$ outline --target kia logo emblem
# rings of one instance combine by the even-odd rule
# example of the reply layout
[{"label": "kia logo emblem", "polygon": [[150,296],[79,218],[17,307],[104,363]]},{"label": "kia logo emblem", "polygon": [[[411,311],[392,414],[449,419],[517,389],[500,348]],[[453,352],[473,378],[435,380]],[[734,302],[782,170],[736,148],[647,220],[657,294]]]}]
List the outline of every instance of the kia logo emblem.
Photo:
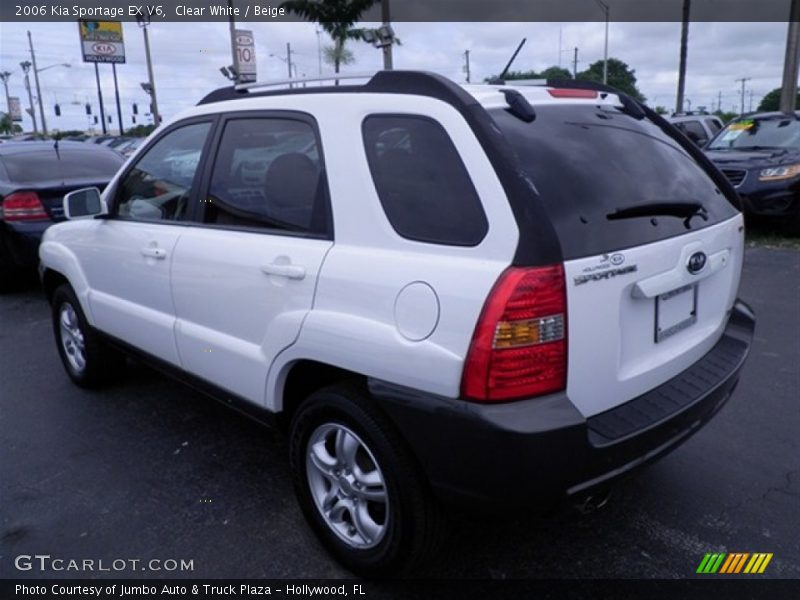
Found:
[{"label": "kia logo emblem", "polygon": [[689,257],[687,264],[687,270],[692,274],[696,274],[703,270],[705,266],[707,261],[707,257],[705,253],[701,252],[696,252]]}]

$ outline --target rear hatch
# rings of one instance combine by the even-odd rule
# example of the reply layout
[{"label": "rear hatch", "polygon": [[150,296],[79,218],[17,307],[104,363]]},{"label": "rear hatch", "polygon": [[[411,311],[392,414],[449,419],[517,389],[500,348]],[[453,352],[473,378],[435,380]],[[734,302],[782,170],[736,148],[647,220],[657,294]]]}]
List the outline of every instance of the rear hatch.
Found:
[{"label": "rear hatch", "polygon": [[568,365],[567,394],[587,418],[629,401],[666,381],[699,359],[718,341],[737,293],[743,254],[743,221],[738,211],[690,155],[651,121],[632,117],[614,104],[615,95],[603,100],[537,105],[535,121],[527,123],[502,109],[490,112],[517,154],[522,171],[536,189],[555,228],[563,249],[567,293]]}]

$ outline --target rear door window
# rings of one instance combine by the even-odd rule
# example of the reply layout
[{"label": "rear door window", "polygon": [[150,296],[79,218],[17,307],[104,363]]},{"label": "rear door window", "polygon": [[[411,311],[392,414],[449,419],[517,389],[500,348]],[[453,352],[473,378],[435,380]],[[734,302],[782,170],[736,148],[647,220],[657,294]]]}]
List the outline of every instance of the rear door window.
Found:
[{"label": "rear door window", "polygon": [[[615,108],[567,104],[536,106],[536,120],[528,124],[501,109],[491,111],[492,116],[516,152],[522,172],[539,196],[559,236],[565,258],[590,256],[649,243],[703,228],[735,216],[737,211],[698,164],[673,140],[649,120],[638,120]],[[705,219],[699,215],[689,218],[643,213],[639,216],[616,218],[621,210],[669,203],[697,203],[703,208]]]},{"label": "rear door window", "polygon": [[488,223],[479,198],[460,156],[447,133],[439,123],[427,117],[411,115],[373,115],[364,120],[362,130],[366,153],[372,178],[383,209],[391,225],[400,236],[410,240],[445,245],[476,246],[488,232]]}]

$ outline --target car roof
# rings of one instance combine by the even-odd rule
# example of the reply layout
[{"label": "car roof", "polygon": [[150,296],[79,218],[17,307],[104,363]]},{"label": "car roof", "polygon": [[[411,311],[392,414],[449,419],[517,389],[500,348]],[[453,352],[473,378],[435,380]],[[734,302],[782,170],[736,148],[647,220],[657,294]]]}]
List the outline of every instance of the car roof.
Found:
[{"label": "car roof", "polygon": [[[455,89],[461,94],[467,94],[486,108],[508,108],[506,92],[512,90],[519,92],[532,105],[573,103],[580,104],[592,104],[603,103],[618,104],[622,101],[613,88],[599,89],[606,86],[586,81],[581,81],[563,80],[556,81],[542,80],[523,82],[501,81],[484,84],[459,84],[439,75],[423,71],[409,71],[395,70],[355,76],[341,75],[342,85],[331,85],[300,87],[302,80],[293,80],[297,85],[292,88],[284,87],[277,89],[271,86],[278,84],[289,85],[289,80],[248,84],[244,86],[231,86],[220,88],[209,93],[198,103],[198,107],[202,105],[263,97],[295,97],[299,95],[385,93],[416,95],[440,98],[450,102],[463,103],[465,99],[456,97]],[[572,88],[595,93],[592,97],[556,97],[549,91],[553,88]],[[353,78],[369,80],[363,84],[351,84]],[[181,117],[189,116],[194,111],[184,111]]]}]

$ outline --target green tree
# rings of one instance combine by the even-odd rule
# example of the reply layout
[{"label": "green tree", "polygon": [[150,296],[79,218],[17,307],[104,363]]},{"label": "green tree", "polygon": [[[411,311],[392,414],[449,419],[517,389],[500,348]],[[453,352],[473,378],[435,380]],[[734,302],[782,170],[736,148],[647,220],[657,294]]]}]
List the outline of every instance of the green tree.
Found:
[{"label": "green tree", "polygon": [[323,56],[326,63],[334,66],[338,72],[338,65],[348,65],[355,62],[355,58],[351,50],[343,44],[339,46],[335,45],[331,46],[327,46],[323,48]]},{"label": "green tree", "polygon": [[[636,86],[637,80],[635,74],[635,70],[631,69],[624,61],[614,58],[608,58],[608,85],[614,87],[636,99],[643,102],[647,100]],[[599,60],[592,64],[585,70],[577,74],[577,79],[597,82],[602,84],[603,78],[603,60]]]},{"label": "green tree", "polygon": [[334,43],[334,50],[332,54],[335,72],[339,73],[342,59],[345,55],[345,44],[347,40],[363,40],[365,30],[354,27],[364,12],[373,6],[377,0],[286,0],[280,6],[308,21],[315,22],[330,35]]},{"label": "green tree", "polygon": [[10,134],[14,133],[14,125],[10,115],[7,113],[0,113],[0,134]]},{"label": "green tree", "polygon": [[[780,110],[780,104],[781,88],[776,88],[763,97],[757,109],[759,112],[774,111]],[[798,89],[798,93],[796,97],[795,108],[800,108],[800,89]]]},{"label": "green tree", "polygon": [[[556,66],[552,66],[539,72],[533,70],[523,71],[510,71],[504,76],[504,80],[509,81],[516,80],[539,79],[572,79],[571,73],[566,69]],[[487,82],[495,79],[500,76],[492,76],[486,79]]]},{"label": "green tree", "polygon": [[133,127],[132,127],[125,131],[125,135],[135,137],[145,137],[151,133],[156,127],[154,124],[139,124]]}]

